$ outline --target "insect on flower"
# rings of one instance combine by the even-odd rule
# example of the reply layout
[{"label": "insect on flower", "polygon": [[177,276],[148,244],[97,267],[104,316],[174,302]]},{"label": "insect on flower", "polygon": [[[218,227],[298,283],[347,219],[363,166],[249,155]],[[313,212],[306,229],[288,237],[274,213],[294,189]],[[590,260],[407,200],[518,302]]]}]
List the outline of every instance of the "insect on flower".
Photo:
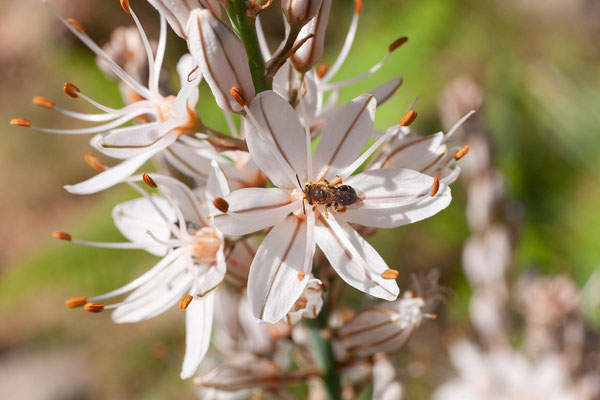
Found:
[{"label": "insect on flower", "polygon": [[303,190],[298,175],[295,175],[301,190],[304,194],[303,205],[304,214],[306,214],[304,201],[313,207],[313,211],[320,205],[324,206],[324,214],[327,219],[328,215],[328,210],[331,206],[335,212],[343,213],[346,212],[347,208],[354,205],[354,209],[360,207],[362,200],[356,189],[348,185],[339,185],[343,182],[341,177],[337,177],[334,181],[330,182],[325,179],[317,182],[311,182],[305,185]]}]

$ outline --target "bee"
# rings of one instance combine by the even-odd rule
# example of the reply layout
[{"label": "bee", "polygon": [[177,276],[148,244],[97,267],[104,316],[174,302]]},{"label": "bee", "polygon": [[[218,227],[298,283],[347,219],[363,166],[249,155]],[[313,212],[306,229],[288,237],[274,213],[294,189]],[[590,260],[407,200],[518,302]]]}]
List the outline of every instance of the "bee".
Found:
[{"label": "bee", "polygon": [[296,176],[300,188],[304,195],[303,204],[303,210],[305,214],[305,202],[312,206],[314,211],[318,205],[324,206],[324,212],[325,218],[328,218],[328,209],[332,207],[335,212],[343,213],[346,212],[348,207],[360,204],[362,200],[355,189],[348,185],[340,185],[343,179],[339,178],[331,182],[324,180],[316,182],[311,182],[306,184],[303,189],[298,176]]}]

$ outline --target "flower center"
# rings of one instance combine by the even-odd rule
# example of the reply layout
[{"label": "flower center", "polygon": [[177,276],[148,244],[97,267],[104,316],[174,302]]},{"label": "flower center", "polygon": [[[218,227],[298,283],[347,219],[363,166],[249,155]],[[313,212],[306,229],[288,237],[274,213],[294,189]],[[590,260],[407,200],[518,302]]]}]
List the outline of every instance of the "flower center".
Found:
[{"label": "flower center", "polygon": [[200,263],[215,264],[217,260],[217,255],[222,246],[222,240],[214,228],[208,228],[204,227],[194,233],[193,238],[194,243],[191,252],[192,256]]}]

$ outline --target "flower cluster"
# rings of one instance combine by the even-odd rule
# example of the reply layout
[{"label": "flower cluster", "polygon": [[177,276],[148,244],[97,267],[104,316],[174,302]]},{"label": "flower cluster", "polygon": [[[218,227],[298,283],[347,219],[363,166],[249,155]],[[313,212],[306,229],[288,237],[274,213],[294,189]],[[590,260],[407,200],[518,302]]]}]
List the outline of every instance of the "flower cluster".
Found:
[{"label": "flower cluster", "polygon": [[[336,358],[341,364],[402,348],[425,316],[428,297],[414,290],[399,297],[398,274],[363,236],[374,229],[399,227],[431,217],[447,207],[451,200],[450,185],[460,174],[456,162],[469,151],[453,134],[468,115],[447,132],[422,137],[409,128],[418,114],[410,107],[398,124],[378,133],[373,127],[377,108],[390,99],[402,83],[401,75],[345,103],[340,102],[340,90],[378,71],[407,39],[398,39],[385,49],[384,58],[362,75],[343,81],[333,80],[349,55],[357,30],[363,2],[355,1],[353,18],[341,52],[331,67],[319,62],[324,51],[325,33],[332,5],[332,0],[280,0],[287,33],[277,51],[271,52],[263,35],[259,15],[273,1],[148,0],[160,14],[160,31],[157,43],[149,40],[129,0],[121,0],[122,9],[130,15],[136,28],[120,28],[104,48],[97,45],[76,20],[65,18],[45,0],[46,7],[97,56],[100,68],[119,82],[126,105],[118,109],[99,103],[73,83],[64,83],[66,95],[87,102],[98,110],[91,114],[64,109],[46,97],[35,97],[33,103],[95,126],[70,130],[39,127],[15,117],[10,123],[54,134],[93,134],[91,145],[95,151],[120,161],[111,167],[91,152],[84,159],[99,173],[83,182],[65,186],[70,193],[89,195],[122,183],[131,186],[141,197],[115,206],[113,214],[114,223],[128,241],[119,244],[81,241],[64,232],[55,232],[54,237],[89,246],[145,250],[161,259],[144,274],[124,286],[99,296],[69,298],[67,307],[83,306],[92,313],[112,308],[115,323],[136,322],[158,315],[176,305],[186,312],[187,340],[181,378],[193,376],[210,347],[213,318],[221,333],[213,341],[222,353],[237,355],[198,380],[209,391],[243,391],[252,385],[275,391],[292,375],[287,367],[266,361],[278,353],[281,341],[302,344],[302,331],[292,328],[303,318],[319,318],[327,326],[326,303],[330,312],[335,303],[329,294],[330,285],[347,285],[389,303],[366,309],[330,331]],[[167,25],[186,42],[189,50],[177,64],[181,89],[175,94],[166,94],[162,67],[167,41]],[[205,81],[231,132],[221,132],[204,124],[198,104],[199,85]],[[146,161],[157,160],[161,172],[143,173]],[[390,368],[383,354],[372,368],[386,370]],[[389,390],[381,380],[378,391]]]}]

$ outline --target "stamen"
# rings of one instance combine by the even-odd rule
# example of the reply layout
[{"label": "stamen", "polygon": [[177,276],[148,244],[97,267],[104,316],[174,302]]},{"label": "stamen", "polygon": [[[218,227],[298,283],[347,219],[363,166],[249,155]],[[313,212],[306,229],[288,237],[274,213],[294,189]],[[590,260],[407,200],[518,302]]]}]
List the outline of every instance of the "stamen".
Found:
[{"label": "stamen", "polygon": [[408,41],[408,38],[406,37],[402,37],[397,39],[389,45],[389,52],[391,53],[403,45]]},{"label": "stamen", "polygon": [[406,127],[410,125],[416,120],[417,116],[417,112],[411,109],[406,113],[404,115],[399,122],[400,127],[401,126]]},{"label": "stamen", "polygon": [[182,297],[178,305],[179,309],[187,309],[187,308],[193,299],[193,296],[192,296],[188,294]]},{"label": "stamen", "polygon": [[298,274],[298,280],[301,281],[304,279],[305,275],[304,271],[299,271]]},{"label": "stamen", "polygon": [[72,240],[72,236],[69,234],[64,232],[56,231],[52,233],[52,236],[57,239],[68,241],[70,241]]},{"label": "stamen", "polygon": [[84,296],[78,296],[69,299],[65,301],[65,306],[68,308],[74,308],[82,306],[87,303],[87,298]]},{"label": "stamen", "polygon": [[120,0],[121,5],[124,11],[128,14],[132,13],[131,12],[128,0]]},{"label": "stamen", "polygon": [[329,65],[326,61],[322,61],[318,66],[316,73],[318,78],[321,79],[322,79],[329,69]]},{"label": "stamen", "polygon": [[136,102],[144,100],[144,99],[141,95],[136,92],[129,92],[127,96],[132,103],[136,103]]},{"label": "stamen", "polygon": [[91,153],[87,153],[84,158],[87,164],[92,168],[98,171],[102,172],[106,170],[107,169],[107,165],[98,157]]},{"label": "stamen", "polygon": [[64,93],[73,98],[78,98],[78,94],[80,91],[80,89],[76,86],[73,84],[69,82],[66,82],[64,85]]},{"label": "stamen", "polygon": [[143,172],[142,177],[143,181],[149,186],[156,189],[158,186],[156,183],[148,174],[144,173]]},{"label": "stamen", "polygon": [[434,177],[434,181],[432,185],[430,196],[433,197],[437,194],[438,191],[440,186],[439,179],[436,177]]},{"label": "stamen", "polygon": [[213,205],[220,211],[224,213],[227,213],[229,208],[229,203],[224,199],[220,197],[215,197],[213,201]]},{"label": "stamen", "polygon": [[454,125],[447,133],[444,140],[447,141],[462,125],[468,118],[476,112],[475,110],[472,110],[466,114],[458,121],[454,124]]},{"label": "stamen", "polygon": [[103,311],[104,310],[105,304],[103,303],[89,303],[85,304],[85,310],[89,312],[95,313],[99,313]]},{"label": "stamen", "polygon": [[32,100],[32,103],[35,105],[46,108],[51,109],[55,106],[55,103],[51,100],[47,98],[39,96],[35,96]]},{"label": "stamen", "polygon": [[384,279],[394,280],[395,279],[399,276],[399,272],[396,270],[390,269],[388,269],[383,272],[382,271],[381,277]]},{"label": "stamen", "polygon": [[10,124],[13,125],[21,126],[26,127],[30,127],[31,125],[31,123],[27,120],[18,118],[14,118],[10,120]]},{"label": "stamen", "polygon": [[199,67],[197,64],[193,70],[188,74],[187,78],[187,82],[190,83],[197,78],[197,76],[193,78],[190,79],[190,76],[196,72],[199,68]]},{"label": "stamen", "polygon": [[362,0],[355,0],[354,3],[354,10],[355,14],[356,14],[360,15],[362,10]]},{"label": "stamen", "polygon": [[457,161],[459,160],[467,154],[469,150],[469,146],[467,145],[466,145],[460,149],[455,155],[454,157]]},{"label": "stamen", "polygon": [[67,18],[66,21],[78,31],[82,33],[85,33],[85,29],[83,27],[78,21],[73,18]]},{"label": "stamen", "polygon": [[233,86],[230,91],[231,94],[239,105],[243,107],[247,106],[247,102],[240,88]]}]

